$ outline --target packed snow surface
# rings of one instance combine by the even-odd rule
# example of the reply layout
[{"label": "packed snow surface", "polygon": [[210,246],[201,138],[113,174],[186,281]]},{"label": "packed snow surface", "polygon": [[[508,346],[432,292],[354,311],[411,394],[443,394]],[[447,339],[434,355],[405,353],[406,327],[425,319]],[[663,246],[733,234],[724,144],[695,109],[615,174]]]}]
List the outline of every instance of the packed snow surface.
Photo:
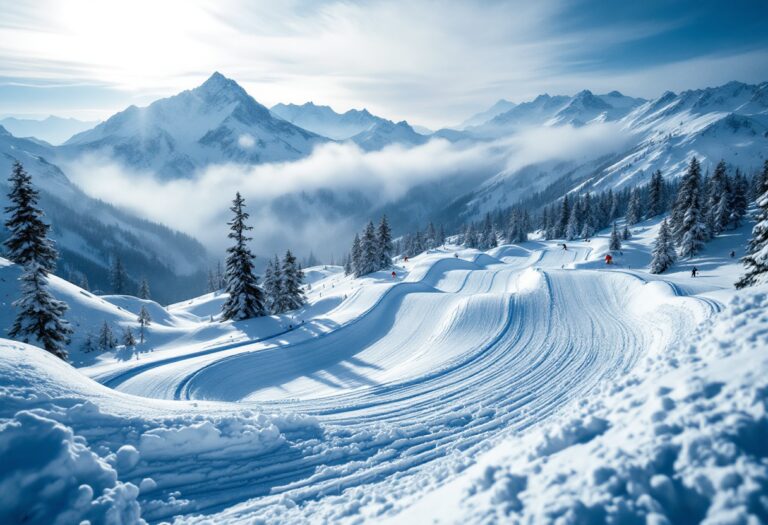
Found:
[{"label": "packed snow surface", "polygon": [[[235,323],[217,323],[222,294],[212,294],[164,308],[129,297],[84,297],[61,281],[51,280],[58,295],[67,294],[80,323],[98,325],[106,315],[122,326],[135,326],[134,311],[149,304],[157,321],[140,353],[104,353],[97,359],[80,356],[84,367],[77,370],[38,349],[4,340],[0,354],[0,460],[11,467],[0,474],[0,521],[123,523],[173,521],[180,523],[311,523],[379,521],[398,523],[761,523],[768,519],[766,449],[768,288],[736,293],[731,287],[740,267],[727,253],[744,242],[745,228],[712,241],[698,260],[679,262],[670,274],[655,276],[645,272],[657,220],[634,226],[634,235],[610,267],[601,262],[608,248],[606,235],[562,246],[538,240],[483,252],[451,246],[396,263],[394,278],[388,270],[355,280],[333,266],[311,268],[308,306],[291,314]],[[703,272],[696,280],[688,276],[692,263]],[[50,498],[34,497],[46,489]]]}]

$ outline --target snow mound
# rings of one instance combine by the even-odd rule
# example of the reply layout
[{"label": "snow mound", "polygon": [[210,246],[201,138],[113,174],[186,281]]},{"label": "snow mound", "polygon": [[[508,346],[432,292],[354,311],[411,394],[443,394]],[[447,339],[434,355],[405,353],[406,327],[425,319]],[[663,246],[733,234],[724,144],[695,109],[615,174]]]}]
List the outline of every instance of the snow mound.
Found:
[{"label": "snow mound", "polygon": [[[87,520],[92,523],[131,524],[162,520],[187,512],[199,512],[229,499],[227,486],[221,478],[244,486],[244,496],[262,494],[264,487],[252,481],[262,475],[258,467],[268,453],[279,449],[290,455],[292,447],[283,432],[314,436],[323,434],[314,418],[298,415],[265,415],[246,407],[211,403],[189,403],[158,401],[121,394],[96,383],[56,357],[30,345],[0,339],[0,523],[37,523],[70,524]],[[194,491],[187,493],[193,480]]]},{"label": "snow mound", "polygon": [[119,482],[115,469],[90,449],[83,437],[75,435],[71,429],[55,421],[28,411],[20,411],[12,419],[0,424],[0,462],[4,466],[0,475],[0,523],[44,523],[59,524],[78,523],[85,520],[95,523],[125,524],[146,523],[140,517],[140,508],[137,498],[139,491],[137,485]]}]

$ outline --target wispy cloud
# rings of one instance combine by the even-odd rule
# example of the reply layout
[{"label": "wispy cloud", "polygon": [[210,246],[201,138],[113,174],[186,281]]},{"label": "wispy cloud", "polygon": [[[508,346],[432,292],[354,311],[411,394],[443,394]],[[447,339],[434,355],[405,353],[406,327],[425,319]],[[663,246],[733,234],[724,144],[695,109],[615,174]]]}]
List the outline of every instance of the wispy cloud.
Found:
[{"label": "wispy cloud", "polygon": [[[517,2],[368,1],[364,2],[291,0],[283,2],[254,2],[242,0],[135,0],[131,1],[47,0],[25,3],[0,0],[0,77],[51,82],[58,85],[74,82],[125,92],[122,106],[112,97],[98,97],[93,109],[111,112],[127,104],[130,97],[173,93],[197,84],[217,69],[237,79],[262,103],[317,101],[343,109],[364,106],[391,119],[406,119],[435,127],[454,123],[501,97],[521,100],[544,91],[571,93],[618,79],[612,87],[646,96],[665,90],[664,77],[655,73],[664,60],[637,68],[635,64],[645,48],[663,48],[665,35],[691,28],[699,17],[684,17],[686,10],[655,2],[611,20],[598,0]],[[605,63],[609,51],[636,44],[620,67]],[[14,93],[3,93],[6,102],[20,107],[16,111],[32,112],[23,104],[40,106],[38,97],[29,102]],[[723,47],[723,56],[734,56],[754,50]],[[715,71],[703,76],[718,83],[729,79]],[[761,62],[752,70],[768,73],[768,65]],[[696,86],[698,75],[688,76],[688,87]],[[621,78],[644,80],[638,86]],[[675,11],[665,18],[664,11]]]},{"label": "wispy cloud", "polygon": [[[364,152],[353,144],[328,144],[318,147],[311,156],[299,161],[252,166],[228,165],[211,166],[191,179],[161,180],[150,173],[132,172],[103,157],[85,156],[65,166],[66,173],[90,194],[122,206],[142,215],[196,236],[214,251],[221,251],[225,245],[229,203],[236,190],[246,196],[254,227],[254,245],[259,253],[270,253],[290,247],[306,253],[310,250],[325,257],[346,252],[350,238],[376,208],[400,199],[412,188],[423,183],[440,182],[456,177],[489,176],[504,171],[509,174],[529,164],[547,160],[590,159],[616,148],[628,137],[612,123],[581,127],[535,128],[498,141],[462,146],[442,140],[433,140],[424,145],[411,148],[392,146],[376,152]],[[328,205],[328,199],[341,202],[342,206]]]}]

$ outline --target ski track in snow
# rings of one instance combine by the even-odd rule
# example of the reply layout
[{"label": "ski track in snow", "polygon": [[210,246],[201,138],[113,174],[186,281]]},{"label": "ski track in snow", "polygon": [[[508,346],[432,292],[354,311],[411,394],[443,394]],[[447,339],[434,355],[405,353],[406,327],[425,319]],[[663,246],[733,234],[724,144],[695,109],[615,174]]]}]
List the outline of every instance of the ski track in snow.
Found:
[{"label": "ski track in snow", "polygon": [[[310,336],[295,329],[261,340],[233,344],[146,364],[100,380],[123,392],[158,398],[240,402],[244,405],[317,416],[324,426],[323,437],[286,430],[287,445],[226,476],[202,481],[191,463],[174,488],[195,503],[194,512],[210,513],[250,498],[257,498],[242,504],[251,517],[286,494],[295,502],[311,500],[369,483],[402,482],[402,477],[425,471],[418,468],[471,449],[485,450],[502,434],[538,424],[572,401],[582,399],[605,380],[624,376],[646,352],[661,351],[721,307],[715,300],[686,296],[685,290],[667,281],[647,281],[648,276],[622,270],[569,270],[568,266],[586,260],[592,248],[561,249],[550,248],[500,260],[481,253],[472,260],[443,258],[424,268],[414,268],[403,282],[380,286],[380,295],[374,300],[357,292],[338,308],[351,308],[360,301],[362,314],[321,335]],[[652,311],[645,307],[649,294],[654,298]],[[440,469],[427,469],[435,475],[446,476]],[[149,513],[149,520],[166,517]]]}]

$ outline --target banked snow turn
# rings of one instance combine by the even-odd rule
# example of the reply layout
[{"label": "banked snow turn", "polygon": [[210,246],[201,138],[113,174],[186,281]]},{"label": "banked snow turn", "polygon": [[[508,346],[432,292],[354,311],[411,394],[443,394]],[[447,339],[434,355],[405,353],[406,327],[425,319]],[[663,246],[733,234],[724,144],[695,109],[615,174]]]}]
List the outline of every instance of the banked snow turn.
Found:
[{"label": "banked snow turn", "polygon": [[[530,243],[531,249],[501,247],[490,254],[441,252],[417,257],[395,283],[383,275],[368,279],[333,310],[277,335],[256,342],[231,344],[132,367],[130,362],[105,374],[101,369],[93,376],[121,392],[156,398],[207,402],[236,401],[241,406],[265,411],[294,412],[316,417],[322,426],[321,436],[302,428],[283,427],[286,445],[228,474],[225,485],[215,476],[195,476],[195,466],[187,465],[195,481],[169,486],[193,502],[183,510],[190,514],[222,511],[221,518],[251,518],[264,513],[274,519],[274,503],[288,501],[313,505],[348,488],[365,487],[367,498],[382,498],[381,511],[409,503],[425,488],[435,486],[464,468],[474,454],[491,446],[497,437],[536,425],[570,402],[582,399],[610,380],[623,377],[644,355],[661,352],[721,307],[716,301],[687,295],[683,288],[640,272],[599,269],[588,260],[591,248],[561,250],[550,245]],[[148,513],[151,519],[166,517],[162,512]]]}]

